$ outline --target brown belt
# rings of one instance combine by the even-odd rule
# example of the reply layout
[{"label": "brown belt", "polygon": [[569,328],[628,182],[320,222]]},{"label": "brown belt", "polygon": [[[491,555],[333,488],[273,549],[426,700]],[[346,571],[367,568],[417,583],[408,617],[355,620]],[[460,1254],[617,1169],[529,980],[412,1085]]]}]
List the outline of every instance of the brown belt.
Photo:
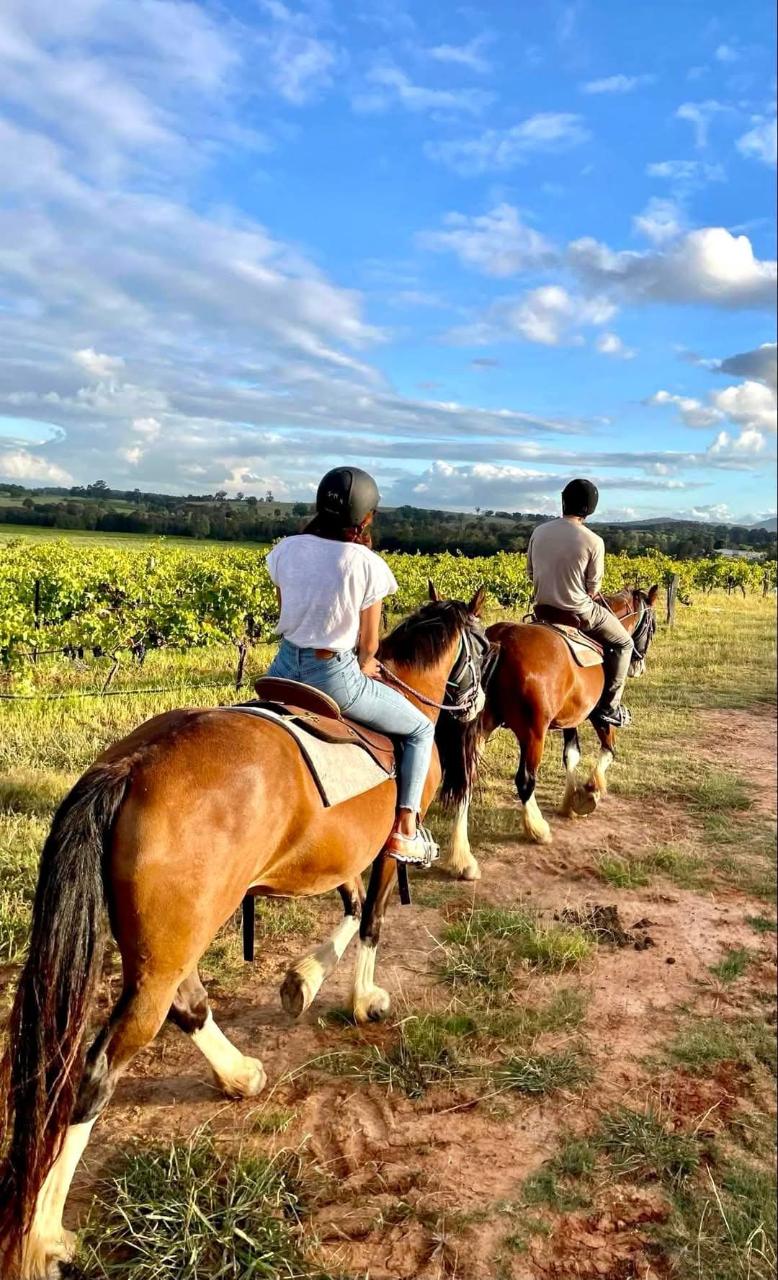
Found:
[{"label": "brown belt", "polygon": [[314,652],[314,657],[318,660],[327,660],[336,656],[335,651],[324,649],[316,649]]}]

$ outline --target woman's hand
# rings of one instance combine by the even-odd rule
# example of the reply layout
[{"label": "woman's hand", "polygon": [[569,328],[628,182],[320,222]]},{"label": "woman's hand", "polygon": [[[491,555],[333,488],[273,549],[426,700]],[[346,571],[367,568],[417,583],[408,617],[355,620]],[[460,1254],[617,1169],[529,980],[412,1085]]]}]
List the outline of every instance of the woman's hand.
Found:
[{"label": "woman's hand", "polygon": [[360,661],[360,669],[365,676],[372,679],[379,679],[381,675],[381,668],[377,658],[373,656]]}]

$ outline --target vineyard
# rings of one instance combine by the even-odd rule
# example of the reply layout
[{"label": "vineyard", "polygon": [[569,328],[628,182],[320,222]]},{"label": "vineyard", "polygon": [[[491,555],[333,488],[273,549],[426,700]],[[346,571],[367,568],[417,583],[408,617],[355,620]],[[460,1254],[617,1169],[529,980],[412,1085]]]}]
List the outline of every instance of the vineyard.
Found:
[{"label": "vineyard", "polygon": [[[0,666],[8,683],[32,659],[51,653],[144,656],[149,649],[202,647],[231,643],[244,653],[247,646],[271,639],[277,618],[276,598],[260,550],[217,547],[172,548],[163,541],[144,547],[79,547],[65,541],[33,544],[17,539],[0,548]],[[518,611],[528,606],[531,590],[523,554],[500,553],[490,557],[470,558],[452,554],[418,555],[396,553],[386,555],[400,587],[391,605],[401,613],[416,607],[426,595],[428,579],[433,578],[441,594],[466,599],[483,583],[492,605]],[[764,592],[776,585],[775,565],[720,559],[676,561],[657,552],[633,557],[624,554],[607,556],[604,590],[613,592],[628,584],[646,587],[677,575],[682,596],[721,587]]]}]

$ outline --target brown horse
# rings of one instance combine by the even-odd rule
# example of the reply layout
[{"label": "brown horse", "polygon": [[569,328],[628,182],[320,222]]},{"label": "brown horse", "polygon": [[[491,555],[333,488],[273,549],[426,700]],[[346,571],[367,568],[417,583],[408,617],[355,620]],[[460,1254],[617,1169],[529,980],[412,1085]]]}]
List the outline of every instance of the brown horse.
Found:
[{"label": "brown horse", "polygon": [[[578,728],[589,716],[602,695],[604,680],[603,666],[578,667],[564,638],[548,626],[504,621],[487,628],[487,636],[500,650],[479,728],[482,746],[494,730],[504,726],[514,732],[521,751],[515,782],[522,807],[525,833],[533,842],[551,843],[551,829],[541,813],[534,793],[548,730],[563,730],[563,761],[566,773],[566,786],[560,812],[566,817],[591,813],[606,790],[606,773],[615,756],[615,729],[594,725],[602,747],[592,776],[583,788],[576,780],[576,769],[581,759]],[[629,675],[638,677],[644,673],[646,653],[656,630],[655,604],[659,589],[656,585],[646,593],[629,587],[608,598],[606,602],[633,637],[634,652]],[[481,873],[469,846],[468,827],[469,794],[457,807],[450,846],[442,868],[461,879],[478,879]]]},{"label": "brown horse", "polygon": [[[395,815],[396,787],[393,780],[335,807],[325,808],[296,742],[278,724],[223,708],[173,711],[148,721],[101,756],[59,806],[43,851],[34,905],[30,949],[15,998],[0,1079],[0,1149],[6,1154],[0,1173],[0,1271],[15,1280],[45,1280],[72,1254],[73,1239],[62,1227],[63,1210],[73,1175],[92,1129],[132,1059],[170,1019],[191,1037],[208,1061],[219,1086],[230,1097],[252,1097],[265,1086],[265,1073],[258,1059],[246,1057],[217,1028],[197,964],[216,932],[235,912],[248,888],[271,896],[319,895],[338,888],[346,916],[329,941],[294,964],[284,983],[284,1003],[296,1012],[307,1006],[358,930],[360,937],[353,991],[353,1012],[357,1021],[382,1018],[389,1009],[389,995],[374,983],[377,941],[395,872],[395,861],[382,853]],[[379,654],[386,672],[434,722],[442,708],[465,709],[456,731],[449,725],[435,755],[423,798],[426,809],[441,779],[454,794],[465,789],[473,771],[465,717],[481,710],[482,633],[476,621],[483,597],[480,591],[468,605],[453,601],[428,603],[387,637]],[[85,1055],[88,1016],[100,974],[105,910],[121,956],[124,988],[110,1016]],[[361,873],[373,866],[364,903]]]}]

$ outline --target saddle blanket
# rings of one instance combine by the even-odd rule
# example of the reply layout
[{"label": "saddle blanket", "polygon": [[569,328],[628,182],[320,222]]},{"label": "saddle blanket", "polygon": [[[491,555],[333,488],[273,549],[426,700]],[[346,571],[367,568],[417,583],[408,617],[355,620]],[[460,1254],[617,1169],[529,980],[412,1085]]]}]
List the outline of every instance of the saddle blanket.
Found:
[{"label": "saddle blanket", "polygon": [[531,624],[545,626],[559,633],[566,641],[577,664],[582,667],[589,667],[602,665],[603,659],[602,648],[595,642],[582,635],[578,628],[565,624],[536,620]]},{"label": "saddle blanket", "polygon": [[296,740],[313,777],[325,806],[331,807],[363,794],[392,778],[360,745],[348,743],[329,743],[313,735],[289,717],[281,715],[265,707],[233,706],[223,709],[259,717],[277,723]]}]

